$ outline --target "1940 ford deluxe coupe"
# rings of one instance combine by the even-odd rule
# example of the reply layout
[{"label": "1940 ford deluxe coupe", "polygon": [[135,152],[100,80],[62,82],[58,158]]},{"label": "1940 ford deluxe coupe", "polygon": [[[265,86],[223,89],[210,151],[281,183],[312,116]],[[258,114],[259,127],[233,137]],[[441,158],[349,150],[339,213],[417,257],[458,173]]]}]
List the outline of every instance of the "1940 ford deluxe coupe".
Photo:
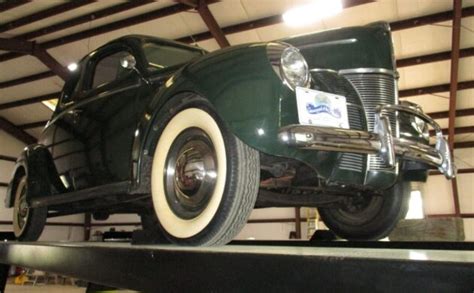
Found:
[{"label": "1940 ford deluxe coupe", "polygon": [[[353,27],[300,36],[279,41],[239,45],[209,53],[199,48],[167,40],[144,36],[126,36],[111,42],[84,57],[65,85],[57,106],[37,144],[28,146],[18,160],[6,197],[6,206],[14,208],[14,232],[19,240],[37,240],[48,217],[88,212],[99,220],[116,213],[137,213],[145,229],[150,229],[174,243],[189,245],[216,245],[228,243],[245,224],[253,208],[294,206],[317,207],[325,224],[340,237],[351,239],[378,239],[386,236],[406,213],[411,181],[425,181],[428,168],[436,167],[449,179],[455,175],[450,152],[439,126],[415,104],[399,101],[396,72],[389,26],[383,22],[361,27]],[[428,125],[435,129],[436,146],[430,146]]]}]

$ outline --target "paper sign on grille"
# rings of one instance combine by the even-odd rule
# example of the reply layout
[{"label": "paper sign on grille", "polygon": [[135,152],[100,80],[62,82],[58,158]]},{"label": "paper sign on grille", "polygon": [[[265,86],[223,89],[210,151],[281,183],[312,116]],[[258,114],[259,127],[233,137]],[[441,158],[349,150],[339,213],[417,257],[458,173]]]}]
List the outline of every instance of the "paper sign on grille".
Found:
[{"label": "paper sign on grille", "polygon": [[300,124],[341,128],[349,128],[348,115],[347,111],[346,98],[342,96],[320,91],[305,88],[297,87],[296,92],[299,121]]}]

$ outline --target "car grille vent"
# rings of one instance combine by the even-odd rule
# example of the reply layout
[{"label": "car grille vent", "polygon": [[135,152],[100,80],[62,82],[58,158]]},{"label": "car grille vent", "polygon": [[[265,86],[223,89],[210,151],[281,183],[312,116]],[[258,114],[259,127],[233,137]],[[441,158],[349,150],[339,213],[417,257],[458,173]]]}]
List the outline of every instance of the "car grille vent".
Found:
[{"label": "car grille vent", "polygon": [[[374,131],[375,113],[375,108],[381,104],[396,104],[396,81],[393,73],[389,72],[365,73],[344,73],[343,74],[354,86],[360,94],[366,113],[369,131]],[[369,155],[369,170],[377,171],[378,170],[391,170],[392,168],[387,166],[383,161],[381,157],[377,155]],[[389,113],[389,119],[391,124],[391,128],[394,134],[398,134],[398,129],[396,115],[395,113]]]},{"label": "car grille vent", "polygon": [[[360,104],[357,92],[355,92],[351,84],[347,82],[347,80],[342,78],[336,73],[332,73],[328,71],[318,71],[312,73],[314,80],[317,80],[317,84],[321,87],[319,90],[331,92],[346,97],[349,123],[350,128],[356,130],[366,130],[366,121],[365,114]],[[366,164],[366,155],[353,153],[342,153],[339,163],[339,169],[344,170],[362,173],[365,172]]]}]

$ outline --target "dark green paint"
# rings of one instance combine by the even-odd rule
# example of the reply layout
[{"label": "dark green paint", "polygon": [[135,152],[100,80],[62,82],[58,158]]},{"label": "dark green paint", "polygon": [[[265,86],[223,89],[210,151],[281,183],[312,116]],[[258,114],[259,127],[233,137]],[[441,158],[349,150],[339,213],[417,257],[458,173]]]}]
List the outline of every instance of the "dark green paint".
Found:
[{"label": "dark green paint", "polygon": [[[131,52],[137,60],[137,71],[128,78],[139,85],[140,89],[130,94],[130,98],[135,100],[134,106],[122,106],[116,124],[112,125],[117,130],[128,128],[119,124],[121,117],[136,117],[137,130],[132,143],[122,149],[131,150],[131,154],[103,154],[113,156],[103,162],[109,166],[116,166],[110,160],[130,158],[132,168],[127,175],[138,180],[132,192],[149,192],[149,182],[142,170],[150,167],[153,151],[159,135],[153,129],[160,118],[158,114],[165,103],[171,99],[191,94],[207,98],[232,132],[248,145],[262,152],[273,155],[297,159],[311,166],[324,178],[332,178],[341,183],[360,185],[364,184],[364,177],[350,172],[342,172],[334,173],[341,153],[317,151],[308,151],[286,146],[278,141],[277,134],[280,127],[298,122],[295,92],[283,84],[269,63],[266,50],[266,43],[247,44],[228,48],[204,55],[183,66],[179,66],[152,73],[147,71],[145,59],[141,50],[141,44],[146,41],[184,47],[205,52],[200,49],[170,41],[140,36],[128,36],[114,41],[98,49],[87,56],[80,62],[80,72],[67,82],[59,106],[52,119],[79,106],[69,101],[70,97],[83,94],[83,89],[75,84],[86,84],[91,80],[90,71],[84,70],[96,56],[106,54],[122,46]],[[285,41],[301,48],[311,68],[327,68],[335,70],[351,68],[382,68],[393,70],[392,48],[389,30],[385,24],[375,24],[370,26],[339,29],[287,39]],[[101,112],[101,107],[120,106],[109,98],[115,95],[112,88],[98,87],[97,98],[90,98],[96,104],[94,114]],[[45,178],[49,189],[59,181],[58,170],[49,170],[53,163],[44,162],[45,154],[39,160],[27,158],[31,165],[38,165],[34,172],[56,174],[55,178]],[[45,145],[43,152],[49,147],[48,132],[53,132],[54,125],[45,129],[41,143]],[[117,148],[123,139],[120,131],[109,134],[116,135]],[[94,134],[94,127],[84,130],[85,139]],[[384,174],[379,174],[372,179],[379,182],[385,182]],[[120,169],[120,180],[128,171]],[[65,149],[69,147],[66,140],[60,142]],[[78,132],[73,129],[68,129],[73,137]],[[115,117],[112,108],[109,117]],[[309,43],[317,46],[305,47]],[[104,180],[115,180],[113,176]],[[126,85],[118,82],[117,87]],[[259,134],[259,130],[263,130],[263,135]],[[107,132],[102,138],[108,138]]]},{"label": "dark green paint", "polygon": [[304,35],[283,40],[299,48],[307,61],[310,68],[326,68],[335,70],[361,68],[381,68],[390,70],[394,70],[394,61],[391,37],[388,24],[381,22],[361,27],[352,27],[325,31],[320,33]]},{"label": "dark green paint", "polygon": [[[266,43],[257,43],[237,46],[213,52],[187,65],[173,76],[174,84],[159,90],[149,107],[148,113],[158,113],[158,109],[168,100],[182,93],[190,92],[206,98],[211,102],[234,134],[251,147],[268,154],[297,159],[310,165],[324,178],[332,177],[340,153],[302,150],[286,146],[278,141],[277,135],[279,127],[298,123],[295,93],[281,82],[268,61],[266,50]],[[390,35],[386,25],[377,24],[364,27],[358,27],[335,30],[283,40],[298,46],[306,43],[316,43],[333,42],[350,38],[358,40],[355,43],[317,47],[312,50],[313,54],[303,51],[311,67],[326,68],[337,70],[347,68],[383,68],[393,70],[392,49]],[[139,143],[151,155],[158,137],[150,130],[159,117],[155,117],[149,121],[143,120],[141,128],[147,135],[141,138],[146,141]],[[336,179],[342,183],[360,185],[364,183],[364,176],[356,175],[352,172],[339,172]],[[387,174],[378,173],[382,182],[384,176],[394,177]],[[258,135],[258,129],[263,129],[264,135]]]}]

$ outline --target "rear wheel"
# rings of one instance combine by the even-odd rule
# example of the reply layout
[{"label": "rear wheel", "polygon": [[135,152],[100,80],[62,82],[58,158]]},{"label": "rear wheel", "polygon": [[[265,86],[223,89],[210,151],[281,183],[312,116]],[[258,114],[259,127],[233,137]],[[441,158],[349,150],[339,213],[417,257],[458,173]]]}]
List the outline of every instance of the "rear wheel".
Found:
[{"label": "rear wheel", "polygon": [[410,182],[403,181],[398,183],[381,195],[377,195],[365,194],[348,198],[339,208],[318,208],[319,212],[324,223],[329,228],[340,237],[352,240],[377,240],[386,237],[394,228],[400,219],[404,218],[407,212],[410,193]]},{"label": "rear wheel", "polygon": [[45,225],[47,217],[47,207],[39,208],[29,208],[26,201],[27,195],[27,179],[24,175],[18,182],[15,193],[15,197],[13,215],[13,229],[16,238],[21,241],[36,241],[40,237]]},{"label": "rear wheel", "polygon": [[163,129],[155,151],[152,168],[152,196],[154,206],[159,223],[167,237],[174,243],[192,245],[219,245],[227,243],[241,230],[254,206],[258,192],[259,180],[259,153],[249,147],[228,131],[223,123],[206,100],[199,98],[192,98],[186,101],[172,101],[168,108],[173,112],[169,117],[163,116],[162,121]]}]

